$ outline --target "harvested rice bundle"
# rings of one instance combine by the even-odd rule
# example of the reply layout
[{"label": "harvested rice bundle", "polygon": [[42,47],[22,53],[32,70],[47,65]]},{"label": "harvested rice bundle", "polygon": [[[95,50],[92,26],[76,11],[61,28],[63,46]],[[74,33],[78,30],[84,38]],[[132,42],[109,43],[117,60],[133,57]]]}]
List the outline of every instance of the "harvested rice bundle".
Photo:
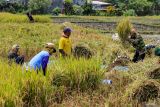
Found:
[{"label": "harvested rice bundle", "polygon": [[86,46],[82,46],[78,45],[80,46],[75,46],[74,49],[74,56],[78,58],[83,57],[88,59],[92,57],[93,54],[92,53],[89,48],[85,47]]},{"label": "harvested rice bundle", "polygon": [[139,103],[148,102],[149,100],[153,100],[158,98],[160,94],[160,85],[157,81],[153,80],[146,80],[142,82],[138,85],[139,86],[133,88],[132,99],[138,102]]},{"label": "harvested rice bundle", "polygon": [[116,57],[114,61],[109,65],[108,70],[109,71],[110,71],[116,66],[127,66],[129,62],[131,62],[130,56],[129,58],[127,55],[121,55],[117,57]]},{"label": "harvested rice bundle", "polygon": [[120,21],[117,27],[117,29],[119,37],[121,40],[123,44],[123,45],[127,44],[127,39],[132,28],[132,26],[128,18],[124,18],[124,19]]},{"label": "harvested rice bundle", "polygon": [[147,73],[148,77],[152,79],[160,79],[160,67],[157,68]]}]

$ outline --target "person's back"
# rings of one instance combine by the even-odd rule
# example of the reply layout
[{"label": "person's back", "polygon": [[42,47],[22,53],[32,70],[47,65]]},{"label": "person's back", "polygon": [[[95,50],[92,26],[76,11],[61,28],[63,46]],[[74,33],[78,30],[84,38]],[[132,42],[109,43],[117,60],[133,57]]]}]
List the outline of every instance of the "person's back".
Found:
[{"label": "person's back", "polygon": [[60,43],[59,46],[60,44],[59,49],[63,49],[66,54],[69,55],[71,54],[72,44],[70,38],[61,37],[60,39]]},{"label": "person's back", "polygon": [[24,57],[22,54],[20,57],[19,52],[19,47],[20,49],[19,45],[15,44],[16,45],[13,45],[11,50],[8,55],[9,64],[13,63],[11,62],[16,62],[14,63],[22,65],[24,62]]},{"label": "person's back", "polygon": [[33,68],[35,69],[33,70],[40,70],[42,68],[43,70],[44,65],[45,67],[48,62],[49,57],[49,53],[46,51],[41,51],[41,52],[34,56],[29,63],[29,66]]},{"label": "person's back", "polygon": [[135,49],[140,50],[144,49],[145,45],[145,44],[142,37],[138,34],[137,33],[135,38],[130,38],[130,40],[132,44]]}]

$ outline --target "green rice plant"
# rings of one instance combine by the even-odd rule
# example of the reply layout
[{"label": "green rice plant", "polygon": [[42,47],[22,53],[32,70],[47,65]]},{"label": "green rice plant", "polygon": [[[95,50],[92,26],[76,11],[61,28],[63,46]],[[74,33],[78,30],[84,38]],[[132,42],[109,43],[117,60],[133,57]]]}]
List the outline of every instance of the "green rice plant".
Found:
[{"label": "green rice plant", "polygon": [[120,39],[121,39],[122,43],[122,44],[126,45],[127,41],[126,41],[128,38],[129,34],[131,31],[132,26],[128,18],[124,18],[124,19],[120,21],[117,27],[118,34]]},{"label": "green rice plant", "polygon": [[[62,26],[58,24],[47,23],[40,23],[45,21],[48,20],[44,18],[41,22],[39,17],[35,20],[39,20],[39,23],[26,23],[22,14],[15,18],[15,16],[19,15],[13,15],[13,18],[7,19],[5,15],[6,21],[2,18],[3,14],[0,18],[0,33],[0,69],[1,73],[0,80],[0,106],[4,107],[5,106],[17,107],[28,106],[40,106],[44,107],[49,106],[69,106],[73,107],[78,106],[93,106],[104,107],[105,99],[110,106],[120,106],[125,107],[125,105],[130,106],[135,101],[131,101],[124,96],[132,95],[133,90],[133,86],[137,86],[136,82],[140,83],[139,80],[144,79],[148,80],[146,74],[150,68],[154,70],[157,66],[156,64],[157,57],[146,58],[143,62],[141,62],[134,64],[129,62],[129,72],[119,72],[115,74],[111,75],[107,75],[106,79],[111,79],[114,83],[110,85],[101,83],[104,78],[104,72],[107,69],[102,69],[101,66],[104,57],[107,65],[117,55],[116,51],[112,53],[112,51],[120,49],[120,52],[123,52],[132,57],[134,53],[129,49],[126,50],[119,42],[112,41],[110,37],[100,33],[101,32],[91,29],[86,29],[82,27],[77,26],[70,23],[65,24],[73,29],[71,37],[73,45],[73,47],[80,43],[87,45],[92,49],[94,53],[93,57],[87,60],[83,58],[76,59],[72,57],[63,59],[55,57],[50,58],[51,61],[48,66],[47,71],[47,76],[44,77],[39,71],[38,75],[35,71],[28,72],[22,71],[21,66],[16,65],[8,66],[7,60],[7,55],[9,50],[13,44],[19,44],[21,47],[21,53],[25,55],[28,62],[35,54],[36,54],[43,49],[43,45],[47,42],[53,42],[58,50],[58,42],[60,38],[62,31]],[[96,20],[106,20],[106,17],[96,17],[85,17],[88,18],[96,18]],[[120,19],[115,17],[109,17],[109,21],[114,19],[116,21]],[[143,20],[143,18],[137,18],[136,16],[134,22],[138,19]],[[55,62],[51,63],[53,59]],[[41,16],[43,17],[49,17],[47,16]],[[130,17],[133,19],[135,17]],[[158,82],[160,80],[155,80]],[[19,18],[19,21],[16,20]],[[111,55],[112,57],[110,61]]]},{"label": "green rice plant", "polygon": [[[18,14],[4,13],[0,13],[0,22],[7,23],[28,23],[29,22],[29,18],[28,20],[27,15]],[[51,22],[52,21],[49,15],[42,15],[44,16],[40,15],[33,15],[33,17],[35,20],[35,22],[46,23]]]},{"label": "green rice plant", "polygon": [[100,70],[100,63],[99,61],[95,59],[91,59],[87,60],[82,58],[78,59],[69,58],[71,59],[66,58],[68,59],[62,59],[57,62],[54,67],[54,70],[50,69],[53,73],[51,77],[52,81],[52,84],[55,86],[64,86],[68,88],[70,90],[75,90],[84,91],[97,89],[101,80],[103,76],[103,72],[101,71]]}]

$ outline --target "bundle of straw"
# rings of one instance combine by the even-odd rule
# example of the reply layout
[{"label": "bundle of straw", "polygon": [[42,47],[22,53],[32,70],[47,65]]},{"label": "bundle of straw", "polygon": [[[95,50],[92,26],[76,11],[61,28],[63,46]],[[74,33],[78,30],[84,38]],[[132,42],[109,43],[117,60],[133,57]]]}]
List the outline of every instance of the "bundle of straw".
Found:
[{"label": "bundle of straw", "polygon": [[136,87],[132,94],[132,99],[138,102],[139,103],[148,102],[149,100],[153,100],[159,97],[160,87],[160,85],[157,81],[153,80],[147,80],[145,81],[144,81],[137,86],[139,87]]},{"label": "bundle of straw", "polygon": [[130,22],[128,18],[125,18],[121,20],[118,24],[117,29],[119,37],[123,44],[126,44],[128,42],[126,41],[132,28],[132,24]]},{"label": "bundle of straw", "polygon": [[84,46],[75,46],[74,51],[74,56],[78,58],[83,57],[88,59],[92,57],[92,53],[89,48],[88,48]]},{"label": "bundle of straw", "polygon": [[160,67],[157,68],[153,70],[148,72],[148,77],[152,79],[160,79]]}]

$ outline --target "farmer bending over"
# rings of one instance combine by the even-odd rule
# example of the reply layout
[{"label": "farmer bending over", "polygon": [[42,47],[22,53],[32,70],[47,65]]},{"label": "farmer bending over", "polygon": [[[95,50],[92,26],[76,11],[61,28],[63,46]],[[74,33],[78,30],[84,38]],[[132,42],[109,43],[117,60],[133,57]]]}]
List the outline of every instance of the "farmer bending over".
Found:
[{"label": "farmer bending over", "polygon": [[67,56],[71,55],[72,45],[70,38],[71,33],[71,29],[70,28],[66,28],[63,30],[63,34],[61,38],[60,37],[59,45],[59,49],[60,55],[64,57]]},{"label": "farmer bending over", "polygon": [[132,60],[135,64],[136,63],[140,60],[142,60],[143,61],[145,57],[145,44],[142,37],[137,33],[135,29],[132,29],[130,33],[130,38],[128,38],[129,44],[130,42],[135,49],[136,49],[135,54]]},{"label": "farmer bending over", "polygon": [[39,71],[42,69],[44,76],[46,75],[47,66],[49,59],[49,58],[52,54],[56,52],[56,49],[54,48],[54,44],[50,43],[47,43],[44,50],[39,53],[33,57],[29,63],[29,68],[33,69],[38,72]]},{"label": "farmer bending over", "polygon": [[13,45],[11,50],[8,55],[9,64],[12,64],[10,63],[15,62],[17,64],[18,64],[22,65],[24,62],[24,57],[22,54],[20,57],[19,52],[20,46],[16,44],[14,45]]}]

